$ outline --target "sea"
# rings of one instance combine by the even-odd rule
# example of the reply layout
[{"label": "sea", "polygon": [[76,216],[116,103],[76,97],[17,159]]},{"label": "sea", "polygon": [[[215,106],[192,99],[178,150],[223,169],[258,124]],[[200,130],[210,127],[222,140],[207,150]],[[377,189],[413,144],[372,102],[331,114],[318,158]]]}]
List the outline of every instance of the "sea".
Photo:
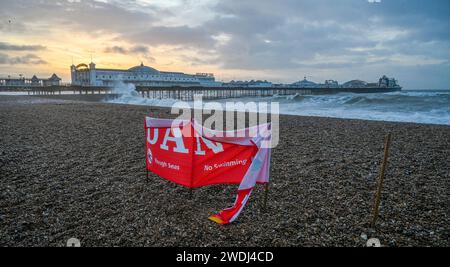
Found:
[{"label": "sea", "polygon": [[[226,101],[237,101],[245,103],[249,101],[260,102],[279,102],[279,114],[293,115],[325,117],[381,121],[402,122],[408,122],[424,124],[429,124],[450,125],[450,90],[404,90],[399,92],[366,94],[346,93],[331,95],[278,95],[270,97],[229,99],[216,101],[222,104],[224,110]],[[179,100],[169,99],[151,99],[143,98],[136,92],[132,86],[127,86],[117,89],[121,97],[108,101],[113,103],[170,107],[175,104]]]},{"label": "sea", "polygon": [[[325,117],[381,121],[402,122],[408,122],[424,124],[429,124],[450,125],[450,90],[404,90],[399,92],[366,94],[344,93],[333,95],[276,95],[271,97],[230,99],[215,101],[221,103],[224,109],[227,101],[243,102],[245,103],[250,101],[259,102],[279,102],[279,114],[293,115]],[[179,100],[171,99],[152,99],[142,98],[135,90],[134,86],[130,85],[123,85],[114,90],[121,96],[106,102],[113,103],[151,106],[170,107],[175,104]],[[0,95],[19,95],[22,93],[0,93]]]},{"label": "sea", "polygon": [[285,97],[281,97],[280,104],[280,113],[284,114],[327,117],[370,120],[380,121],[409,122],[425,124],[437,124],[450,125],[450,90],[442,91],[428,90],[412,91],[413,90],[389,93],[359,94],[345,93],[334,95],[310,96],[301,96],[297,95]]}]

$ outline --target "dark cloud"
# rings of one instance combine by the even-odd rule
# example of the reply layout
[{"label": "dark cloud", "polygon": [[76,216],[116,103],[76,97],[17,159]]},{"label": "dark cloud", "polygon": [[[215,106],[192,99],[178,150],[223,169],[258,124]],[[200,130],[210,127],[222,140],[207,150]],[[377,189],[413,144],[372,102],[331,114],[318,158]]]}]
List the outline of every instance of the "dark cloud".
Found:
[{"label": "dark cloud", "polygon": [[135,46],[131,48],[128,50],[132,53],[135,53],[146,54],[150,53],[149,48],[145,46]]},{"label": "dark cloud", "polygon": [[109,53],[122,54],[128,54],[128,50],[127,49],[120,46],[112,46],[114,47],[109,47],[105,49],[104,50],[105,53]]},{"label": "dark cloud", "polygon": [[[214,18],[199,26],[148,26],[143,28],[136,24],[134,30],[120,33],[122,38],[132,43],[145,43],[151,46],[172,45],[209,54],[214,52],[215,60],[195,57],[193,64],[209,63],[213,62],[230,69],[268,70],[275,69],[292,69],[305,67],[327,69],[342,68],[346,66],[379,64],[390,61],[385,58],[401,53],[412,56],[428,55],[437,57],[436,52],[447,45],[446,41],[448,20],[446,13],[447,2],[439,1],[422,10],[418,1],[383,2],[378,4],[371,4],[364,0],[344,0],[339,3],[329,0],[307,0],[301,1],[285,0],[282,4],[276,1],[252,0],[243,1],[237,0],[219,1],[211,10],[216,14]],[[228,38],[226,42],[222,42],[216,37],[225,34]],[[120,47],[115,47],[117,53],[131,53]],[[448,57],[448,53],[441,52],[441,56]],[[405,4],[410,5],[412,10],[405,8]],[[340,61],[335,63],[335,57],[339,57]],[[330,58],[330,62],[323,62],[326,58]]]},{"label": "dark cloud", "polygon": [[0,17],[9,17],[14,13],[15,22],[20,23],[25,23],[27,27],[32,27],[35,22],[42,22],[48,25],[49,30],[56,25],[60,28],[62,27],[68,30],[74,30],[84,31],[89,33],[102,32],[121,33],[143,28],[147,27],[156,20],[156,15],[169,16],[170,12],[151,5],[140,8],[135,1],[111,1],[107,2],[91,0],[72,1],[64,0],[42,0],[38,1],[20,0],[2,0],[0,12]]},{"label": "dark cloud", "polygon": [[213,48],[215,41],[212,36],[210,31],[208,31],[206,27],[200,27],[178,26],[174,27],[160,26],[155,27],[148,27],[146,30],[130,34],[124,34],[124,37],[133,42],[147,43],[147,44],[155,46],[162,45],[173,45],[193,47],[200,48]]},{"label": "dark cloud", "polygon": [[137,45],[138,46],[133,46],[129,48],[128,48],[121,46],[117,46],[109,47],[105,48],[103,52],[108,53],[114,54],[131,55],[138,55],[142,57],[142,59],[147,59],[145,60],[149,62],[153,62],[156,60],[150,55],[150,51],[149,48],[145,46]]},{"label": "dark cloud", "polygon": [[154,57],[151,56],[150,50],[147,46],[137,45],[135,46],[130,47],[116,46],[108,47],[103,50],[103,52],[108,53],[114,54],[129,55],[137,55],[141,61],[144,61],[148,63],[152,63],[156,61]]},{"label": "dark cloud", "polygon": [[34,51],[45,50],[46,48],[45,46],[39,45],[21,45],[13,44],[2,42],[0,42],[0,50],[7,51]]},{"label": "dark cloud", "polygon": [[[72,1],[65,0],[51,1],[2,0],[0,17],[15,16],[15,25],[21,25],[29,32],[35,24],[48,26],[50,31],[53,26],[70,31],[81,31],[91,34],[111,33],[123,42],[129,42],[128,46],[116,46],[105,49],[109,53],[150,55],[147,47],[168,45],[183,49],[176,54],[185,53],[183,60],[193,60],[192,65],[215,64],[225,69],[242,70],[255,70],[267,73],[277,71],[293,74],[300,69],[339,75],[346,69],[360,73],[375,71],[392,70],[407,75],[406,67],[420,66],[424,73],[430,73],[440,66],[447,69],[450,56],[450,0],[399,0],[393,1],[383,0],[379,3],[370,3],[366,0],[285,0],[281,1],[267,0],[238,0],[214,1],[201,11],[209,14],[198,12],[198,16],[211,18],[206,22],[190,24],[179,13],[180,8],[192,9],[196,4],[190,1],[180,1],[182,7],[171,9],[165,5],[158,5],[157,2],[145,5],[133,0],[96,1],[92,0]],[[0,21],[0,32],[13,26]],[[436,79],[443,81],[442,72],[436,72]],[[410,79],[420,79],[412,73]],[[174,23],[161,23],[168,20]]]},{"label": "dark cloud", "polygon": [[37,65],[46,64],[48,63],[39,57],[33,54],[29,54],[22,56],[11,56],[4,54],[0,53],[0,64],[3,65],[19,65],[23,64],[32,65]]},{"label": "dark cloud", "polygon": [[[429,5],[421,1],[384,1],[380,3],[372,4],[364,0],[344,0],[339,2],[327,0],[309,0],[297,1],[285,0],[282,4],[276,1],[254,0],[244,1],[230,0],[221,2],[213,9],[217,14],[216,18],[207,24],[211,31],[229,34],[230,40],[224,45],[217,47],[217,52],[220,56],[223,68],[240,69],[280,69],[305,67],[332,69],[355,65],[382,64],[387,57],[404,53],[403,48],[415,42],[415,48],[409,47],[409,55],[428,55],[435,54],[436,48],[444,46],[441,42],[447,39],[449,35],[448,1],[436,1]],[[346,58],[347,62],[333,63],[334,57]],[[331,62],[314,62],[318,58],[329,58]],[[440,55],[448,57],[448,48],[446,51]]]}]

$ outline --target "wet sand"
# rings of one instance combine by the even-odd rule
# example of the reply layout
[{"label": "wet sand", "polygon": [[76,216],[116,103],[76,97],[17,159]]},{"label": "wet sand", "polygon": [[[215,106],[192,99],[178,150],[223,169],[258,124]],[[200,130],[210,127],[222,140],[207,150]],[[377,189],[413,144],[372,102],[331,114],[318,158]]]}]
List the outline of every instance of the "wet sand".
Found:
[{"label": "wet sand", "polygon": [[[365,246],[365,236],[379,238],[383,246],[450,246],[450,126],[425,125],[293,116],[282,116],[280,123],[280,144],[273,152],[270,192],[267,211],[262,211],[263,189],[258,187],[236,223],[225,227],[217,225],[206,218],[233,203],[237,185],[214,186],[195,190],[191,199],[188,190],[153,175],[147,181],[145,172],[143,120],[145,115],[157,117],[172,117],[168,109],[150,107],[97,103],[98,99],[70,97],[65,99],[22,96],[0,96],[0,246],[64,246],[68,239],[74,237],[80,239],[83,246]],[[382,157],[384,137],[387,132],[393,132],[393,141],[378,224],[372,231],[368,225],[370,219],[380,162]]]}]

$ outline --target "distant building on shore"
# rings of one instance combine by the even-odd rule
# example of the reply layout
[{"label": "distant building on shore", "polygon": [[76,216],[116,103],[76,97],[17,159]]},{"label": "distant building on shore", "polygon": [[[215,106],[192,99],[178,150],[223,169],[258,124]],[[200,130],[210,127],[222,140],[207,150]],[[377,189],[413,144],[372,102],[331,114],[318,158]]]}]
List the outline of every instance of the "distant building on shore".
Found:
[{"label": "distant building on shore", "polygon": [[71,77],[72,85],[87,86],[103,86],[112,87],[121,82],[134,84],[136,86],[159,86],[163,87],[180,86],[199,86],[212,87],[221,86],[221,83],[216,82],[213,74],[209,73],[186,74],[179,72],[168,72],[160,71],[142,64],[125,70],[121,69],[110,69],[96,68],[96,64],[92,62],[88,66],[87,64],[71,65]]},{"label": "distant building on shore", "polygon": [[55,74],[53,74],[50,78],[46,79],[41,79],[34,75],[30,78],[26,78],[21,75],[18,77],[14,77],[10,76],[2,78],[0,76],[0,86],[11,87],[26,87],[55,86],[59,86],[61,82],[61,78],[60,78]]}]

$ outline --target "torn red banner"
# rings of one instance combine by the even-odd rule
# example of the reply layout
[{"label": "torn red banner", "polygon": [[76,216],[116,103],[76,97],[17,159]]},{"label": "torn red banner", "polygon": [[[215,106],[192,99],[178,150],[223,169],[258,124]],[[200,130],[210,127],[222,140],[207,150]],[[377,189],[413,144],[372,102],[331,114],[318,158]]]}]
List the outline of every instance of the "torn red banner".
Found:
[{"label": "torn red banner", "polygon": [[238,194],[233,207],[226,209],[215,215],[210,217],[211,220],[220,224],[227,224],[233,222],[240,214],[256,184],[265,184],[269,182],[271,134],[270,123],[232,132],[220,132],[207,129],[194,121],[157,119],[146,117],[145,123],[146,135],[146,162],[147,169],[163,178],[180,185],[190,188],[197,188],[210,185],[221,184],[239,184]]}]

